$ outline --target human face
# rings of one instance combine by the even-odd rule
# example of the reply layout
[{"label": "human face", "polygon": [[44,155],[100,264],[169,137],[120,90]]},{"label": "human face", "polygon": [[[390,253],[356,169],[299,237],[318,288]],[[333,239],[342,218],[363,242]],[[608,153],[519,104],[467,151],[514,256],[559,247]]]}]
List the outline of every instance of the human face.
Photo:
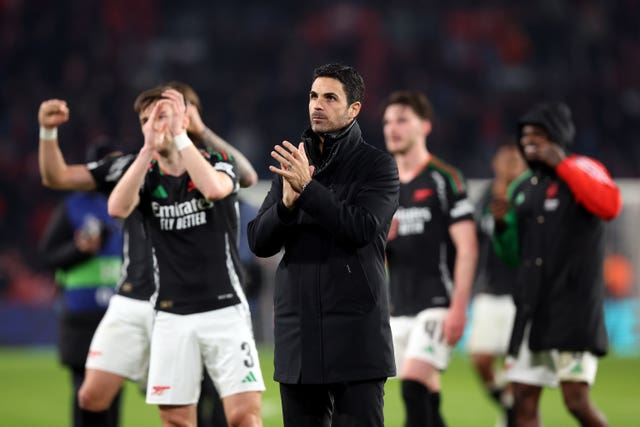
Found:
[{"label": "human face", "polygon": [[360,111],[361,103],[357,101],[348,106],[347,97],[342,84],[339,80],[327,77],[319,77],[314,80],[309,95],[309,112],[311,127],[314,132],[319,134],[335,132],[349,125],[355,118]]},{"label": "human face", "polygon": [[383,130],[387,151],[392,154],[404,154],[408,152],[417,144],[425,144],[426,138],[431,129],[431,122],[418,116],[412,108],[403,104],[391,104],[386,107],[383,118]]},{"label": "human face", "polygon": [[[164,129],[164,138],[153,138],[154,145],[154,149],[159,152],[167,152],[173,145],[173,139],[170,132],[169,127],[172,112],[168,103],[164,103],[160,107],[153,127],[156,132]],[[143,128],[148,121],[155,106],[161,100],[157,100],[151,104],[140,113],[139,118],[140,123]]]},{"label": "human face", "polygon": [[526,160],[531,161],[539,160],[539,153],[546,150],[548,146],[553,144],[548,133],[543,127],[536,125],[523,125],[519,142],[519,143],[523,150]]}]

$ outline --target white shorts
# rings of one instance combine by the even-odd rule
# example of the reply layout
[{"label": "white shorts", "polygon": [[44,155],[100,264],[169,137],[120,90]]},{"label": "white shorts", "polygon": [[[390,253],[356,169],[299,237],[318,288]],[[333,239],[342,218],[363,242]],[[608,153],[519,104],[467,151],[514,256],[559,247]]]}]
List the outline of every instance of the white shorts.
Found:
[{"label": "white shorts", "polygon": [[201,313],[181,315],[161,311],[157,312],[152,339],[149,375],[146,401],[150,404],[173,405],[187,405],[197,403],[200,393],[200,386],[203,374],[203,362],[221,397],[249,391],[264,391],[265,387],[259,363],[258,355],[251,327],[251,319],[247,308],[241,304]]},{"label": "white shorts", "polygon": [[591,386],[595,380],[598,363],[598,358],[590,352],[570,352],[553,350],[538,352],[531,352],[528,346],[528,327],[516,358],[508,357],[506,364],[506,379],[510,382],[514,382],[544,387],[558,387],[560,382],[585,382]]},{"label": "white shorts", "polygon": [[108,308],[93,336],[85,366],[89,369],[94,369],[113,373],[132,380],[137,381],[145,377],[147,372],[149,357],[151,335],[155,314],[153,306],[149,301],[135,299],[115,294],[110,300]]},{"label": "white shorts", "polygon": [[511,335],[516,309],[514,302],[510,295],[493,295],[480,293],[474,297],[472,304],[472,316],[470,320],[470,326],[468,346],[468,351],[473,354],[488,354],[500,356],[506,355]]},{"label": "white shorts", "polygon": [[416,359],[425,361],[440,370],[444,370],[448,365],[450,357],[451,347],[445,343],[443,332],[443,324],[448,308],[431,308],[423,311],[414,316],[401,316],[391,317],[390,321],[393,339],[396,367],[399,376],[401,372],[404,359]]}]

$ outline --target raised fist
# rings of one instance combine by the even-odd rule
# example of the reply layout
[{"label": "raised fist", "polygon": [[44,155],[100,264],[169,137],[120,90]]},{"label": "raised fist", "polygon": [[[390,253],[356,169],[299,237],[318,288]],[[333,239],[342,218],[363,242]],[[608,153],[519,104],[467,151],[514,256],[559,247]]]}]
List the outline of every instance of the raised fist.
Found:
[{"label": "raised fist", "polygon": [[52,100],[47,100],[41,103],[38,114],[38,119],[40,127],[51,128],[57,127],[69,120],[69,110],[66,101],[57,99],[50,99]]}]

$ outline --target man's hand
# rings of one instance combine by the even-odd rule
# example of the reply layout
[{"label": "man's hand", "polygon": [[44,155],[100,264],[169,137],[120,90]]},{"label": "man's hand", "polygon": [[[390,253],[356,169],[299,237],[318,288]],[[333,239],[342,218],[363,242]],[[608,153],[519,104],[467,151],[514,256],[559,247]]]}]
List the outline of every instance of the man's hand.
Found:
[{"label": "man's hand", "polygon": [[187,129],[188,132],[201,138],[204,132],[206,127],[196,106],[190,103],[188,103],[186,107],[186,114],[189,120],[189,123]]},{"label": "man's hand", "polygon": [[491,201],[489,205],[489,209],[494,219],[496,231],[500,232],[504,231],[506,225],[504,219],[506,215],[510,208],[510,203],[506,197],[494,197]]},{"label": "man's hand", "polygon": [[69,120],[69,110],[66,101],[57,99],[52,99],[42,102],[39,108],[38,116],[39,126],[46,128],[54,128],[59,126]]},{"label": "man's hand", "polygon": [[[283,178],[283,203],[289,210],[293,209],[296,201],[300,195],[300,193],[295,191],[291,186],[291,185],[287,180]],[[283,167],[285,166],[280,166]]]},{"label": "man's hand", "polygon": [[309,164],[304,147],[304,143],[301,142],[297,148],[288,141],[283,141],[282,145],[277,145],[271,153],[272,157],[279,162],[280,168],[273,166],[268,166],[271,171],[283,177],[283,203],[287,208],[292,209],[295,202],[306,185],[311,181],[315,168]]},{"label": "man's hand", "polygon": [[169,89],[163,92],[163,97],[169,101],[171,107],[169,113],[169,130],[174,137],[186,131],[188,123],[188,119],[186,113],[187,108],[185,104],[183,95],[179,92],[173,89]]},{"label": "man's hand", "polygon": [[444,339],[449,346],[454,346],[459,340],[462,337],[466,320],[466,314],[464,309],[457,309],[453,307],[450,307],[444,320],[443,331]]},{"label": "man's hand", "polygon": [[169,124],[165,117],[160,120],[160,111],[169,107],[169,101],[160,100],[162,101],[157,102],[152,110],[148,120],[146,122],[142,127],[142,131],[144,136],[144,144],[143,148],[154,150],[157,144],[161,143],[165,137]]},{"label": "man's hand", "polygon": [[566,156],[566,154],[560,145],[553,143],[539,144],[529,144],[524,146],[524,151],[527,158],[529,160],[539,161],[555,169],[558,165]]},{"label": "man's hand", "polygon": [[288,141],[283,141],[282,145],[278,145],[274,147],[274,151],[271,152],[271,156],[280,164],[280,168],[273,166],[269,166],[269,170],[281,176],[288,181],[294,191],[300,193],[305,185],[306,185],[312,180],[312,176],[315,169],[314,166],[310,166],[306,154],[302,141],[297,148]]}]

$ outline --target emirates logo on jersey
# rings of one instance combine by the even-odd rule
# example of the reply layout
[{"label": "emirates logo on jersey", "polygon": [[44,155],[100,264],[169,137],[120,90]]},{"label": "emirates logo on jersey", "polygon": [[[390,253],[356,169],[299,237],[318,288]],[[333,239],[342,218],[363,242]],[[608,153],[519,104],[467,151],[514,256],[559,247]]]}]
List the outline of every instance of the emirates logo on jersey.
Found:
[{"label": "emirates logo on jersey", "polygon": [[414,190],[412,198],[414,202],[421,202],[425,200],[433,194],[433,190],[431,189],[425,188],[427,189],[418,189]]},{"label": "emirates logo on jersey", "polygon": [[159,221],[160,228],[163,230],[181,230],[207,224],[206,211],[214,206],[214,202],[201,198],[180,203],[176,203],[165,205],[155,201],[151,203],[153,214]]},{"label": "emirates logo on jersey", "polygon": [[422,234],[425,228],[425,224],[431,221],[432,217],[430,209],[427,207],[413,207],[409,208],[399,208],[395,214],[394,219],[397,219],[398,225],[397,232],[399,236],[404,236]]}]

